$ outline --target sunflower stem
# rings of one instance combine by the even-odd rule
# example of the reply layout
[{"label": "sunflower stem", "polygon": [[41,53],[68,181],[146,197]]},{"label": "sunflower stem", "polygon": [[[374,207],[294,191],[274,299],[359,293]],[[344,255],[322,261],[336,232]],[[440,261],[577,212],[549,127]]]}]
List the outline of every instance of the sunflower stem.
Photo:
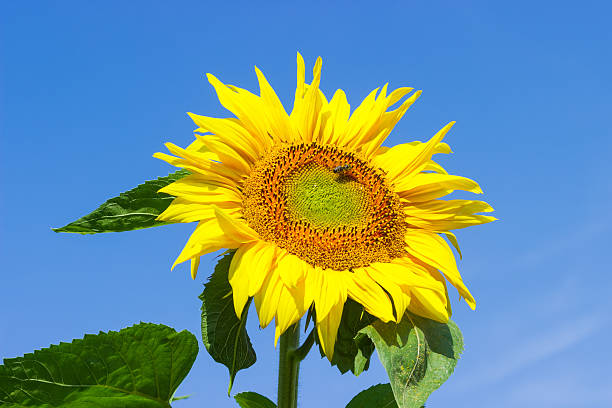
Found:
[{"label": "sunflower stem", "polygon": [[279,357],[278,397],[278,408],[297,408],[297,392],[298,386],[299,366],[301,359],[295,353],[299,345],[299,321],[289,328],[280,336]]}]

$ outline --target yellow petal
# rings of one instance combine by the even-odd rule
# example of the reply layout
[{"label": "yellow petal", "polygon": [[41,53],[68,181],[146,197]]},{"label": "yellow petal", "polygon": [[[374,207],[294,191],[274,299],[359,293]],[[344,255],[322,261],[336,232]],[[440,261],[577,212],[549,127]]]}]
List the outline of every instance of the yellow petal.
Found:
[{"label": "yellow petal", "polygon": [[241,245],[233,255],[228,272],[228,280],[232,288],[234,308],[236,315],[240,319],[244,307],[249,297],[248,291],[249,287],[250,274],[251,270],[255,269],[259,266],[253,263],[254,259],[257,255],[256,242]]},{"label": "yellow petal", "polygon": [[215,152],[211,151],[208,147],[196,139],[185,149],[187,150],[198,153],[204,155],[210,159],[218,161],[219,159]]},{"label": "yellow petal", "polygon": [[218,137],[238,152],[246,159],[253,161],[257,160],[266,150],[270,142],[270,138],[256,138],[244,127],[240,121],[229,118],[215,118],[198,115],[188,112],[188,114],[191,118],[199,127],[195,132],[204,133],[210,132]]},{"label": "yellow petal", "polygon": [[[445,316],[451,316],[451,306],[448,294],[446,282],[443,275],[435,268],[418,260],[419,259],[408,257],[396,258],[389,264],[383,264],[384,266],[396,264],[410,271],[409,278],[404,277],[406,283],[402,288],[412,293],[416,290],[425,289],[424,293],[430,296],[437,296],[440,302],[446,306]],[[434,304],[435,308],[431,313],[438,316],[436,320],[442,319],[440,312],[441,308],[436,304]],[[397,274],[394,275],[392,270],[386,268],[385,273],[397,277]],[[411,295],[411,303],[415,298]],[[418,304],[414,307],[418,308]]]},{"label": "yellow petal", "polygon": [[317,141],[320,139],[319,134],[321,123],[320,114],[324,99],[322,97],[322,93],[319,89],[321,75],[322,61],[321,57],[318,57],[313,68],[313,80],[306,90],[304,97],[303,125],[302,129],[298,128],[302,136],[302,141],[307,142]]},{"label": "yellow petal", "polygon": [[407,95],[415,89],[411,87],[400,87],[391,92],[387,97],[386,103],[387,107],[390,107],[401,100],[403,97]]},{"label": "yellow petal", "polygon": [[152,155],[153,157],[164,161],[176,167],[182,168],[191,172],[191,173],[208,174],[206,169],[202,169],[199,165],[195,165],[186,160],[182,158],[169,155],[165,153],[157,152]]},{"label": "yellow petal", "polygon": [[207,203],[231,202],[242,203],[242,196],[234,186],[228,185],[219,185],[219,183],[210,182],[198,175],[189,175],[178,180],[160,189],[159,192],[168,194],[177,197],[184,197],[194,202]]},{"label": "yellow petal", "polygon": [[429,274],[432,278],[436,280],[442,284],[444,288],[444,293],[442,294],[439,290],[437,292],[441,300],[446,300],[446,308],[449,318],[452,314],[452,309],[449,295],[448,294],[448,290],[445,277],[442,273],[433,267],[429,266]]},{"label": "yellow petal", "polygon": [[[295,287],[286,287],[292,294],[296,302],[296,305],[301,316],[312,306],[315,298],[315,295],[313,291],[308,289],[306,278],[299,282]],[[308,264],[304,262],[305,270],[305,277],[316,269]],[[346,295],[344,298],[341,295],[337,297],[339,302],[342,298],[346,301]]]},{"label": "yellow petal", "polygon": [[172,165],[186,169],[193,173],[197,173],[208,177],[212,173],[227,179],[232,180],[234,185],[242,178],[243,174],[239,173],[232,169],[220,163],[212,160],[217,160],[218,156],[213,153],[199,153],[199,152],[181,148],[171,143],[166,143],[165,145],[171,153],[180,157],[175,157],[162,153],[156,153],[152,156],[167,162]]},{"label": "yellow petal", "polygon": [[[157,220],[169,222],[177,222],[185,223],[199,221],[206,221],[216,217],[213,205],[205,204],[198,202],[194,202],[182,197],[178,197],[172,201],[171,205],[159,215],[157,216]],[[241,215],[241,210],[240,203],[234,202],[223,202],[215,204],[225,210],[230,217],[237,217]]]},{"label": "yellow petal", "polygon": [[388,292],[392,299],[395,310],[396,322],[402,321],[401,319],[410,302],[409,291],[405,291],[399,284],[390,277],[377,269],[372,265],[365,268],[368,275]]},{"label": "yellow petal", "polygon": [[450,317],[451,313],[451,306],[448,294],[446,282],[444,275],[435,268],[409,255],[401,258],[396,258],[393,262],[403,266],[410,270],[413,274],[418,276],[421,280],[417,283],[406,287],[411,293],[416,289],[427,289],[426,293],[430,293],[433,297],[434,293],[439,298],[441,302],[446,304],[446,312]]},{"label": "yellow petal", "polygon": [[302,55],[298,52],[296,57],[297,67],[297,76],[295,96],[294,107],[295,110],[295,103],[301,103],[305,90],[305,63]]},{"label": "yellow petal", "polygon": [[[375,269],[387,278],[391,280],[401,287],[406,291],[413,287],[419,287],[431,289],[443,293],[444,289],[442,284],[431,277],[428,270],[406,258],[397,258],[392,262],[373,262],[369,267]],[[368,268],[368,273],[370,272]]]},{"label": "yellow petal", "polygon": [[393,308],[390,299],[378,284],[365,272],[364,268],[356,268],[351,277],[346,280],[348,287],[348,293],[349,297],[362,304],[367,312],[379,318],[385,322],[395,320],[393,313]]},{"label": "yellow petal", "polygon": [[202,136],[196,135],[197,139],[207,146],[212,151],[216,153],[221,163],[236,171],[238,174],[250,174],[251,169],[254,164],[254,160],[252,160],[243,156],[230,145],[226,142],[212,135]]},{"label": "yellow petal", "polygon": [[489,204],[483,201],[455,199],[457,200],[438,200],[416,203],[410,203],[403,209],[407,214],[425,219],[448,219],[460,215],[469,215],[481,212],[490,212],[494,210]]},{"label": "yellow petal", "polygon": [[423,169],[423,171],[429,171],[441,174],[448,174],[448,172],[440,165],[434,161],[433,160],[429,160]]},{"label": "yellow petal", "polygon": [[[226,193],[225,190],[232,190],[234,193],[239,194],[236,183],[230,179],[212,174],[206,176],[201,174],[192,174],[181,178],[157,191],[166,193],[171,195],[178,196],[205,194],[222,194]],[[241,198],[238,194],[237,197]]]},{"label": "yellow petal", "polygon": [[404,212],[407,216],[406,221],[411,225],[437,232],[446,232],[451,229],[464,228],[473,225],[477,225],[490,222],[497,219],[494,217],[474,214],[478,212],[489,212],[494,210],[490,205],[483,201],[465,200],[437,200],[422,202],[409,202],[408,200],[402,199],[404,203]]},{"label": "yellow petal", "polygon": [[318,335],[321,347],[329,360],[332,361],[337,333],[342,314],[344,303],[335,303],[325,317],[321,318],[320,319],[317,313],[317,327]]},{"label": "yellow petal", "polygon": [[229,189],[222,187],[218,187],[213,191],[208,191],[203,187],[200,192],[194,193],[184,190],[180,190],[180,186],[176,186],[169,185],[160,190],[160,192],[168,194],[182,198],[187,201],[198,203],[201,205],[215,205],[220,204],[221,207],[230,208],[238,208],[241,206],[242,198],[239,194]]},{"label": "yellow petal", "polygon": [[195,279],[199,266],[200,262],[200,258],[199,256],[191,259],[191,275],[192,279]]},{"label": "yellow petal", "polygon": [[268,135],[268,127],[261,107],[256,96],[244,91],[239,93],[235,87],[231,88],[223,83],[211,74],[207,74],[207,78],[216,91],[219,100],[222,105],[236,115],[248,131],[255,137],[260,140],[264,140]]},{"label": "yellow petal", "polygon": [[[385,112],[391,105],[411,91],[413,88],[403,88],[398,92],[394,92],[388,98],[386,95],[388,84],[385,84],[382,89],[379,95],[371,105],[368,111],[362,111],[362,115],[360,128],[352,138],[351,146],[359,150],[367,149],[370,142],[375,141],[376,147],[370,147],[375,151],[389,134],[401,116],[397,117],[396,112]],[[419,95],[406,102],[403,106],[410,105]],[[391,122],[387,119],[391,116],[397,119]],[[358,108],[353,115],[357,114],[360,109]]]},{"label": "yellow petal", "polygon": [[419,288],[415,288],[411,290],[412,295],[411,302],[408,308],[410,311],[418,315],[443,323],[447,323],[450,316],[449,312],[446,307],[446,300],[441,298],[438,293],[427,289]]},{"label": "yellow petal", "polygon": [[319,115],[323,104],[319,87],[321,73],[322,61],[320,57],[317,60],[313,69],[313,80],[309,87],[305,85],[305,74],[304,61],[298,52],[298,67],[297,82],[294,105],[291,113],[290,118],[298,132],[301,140],[306,143],[319,139],[318,135],[315,136],[315,131],[320,123]]},{"label": "yellow petal", "polygon": [[[393,129],[397,123],[403,116],[411,105],[420,97],[422,91],[417,91],[410,97],[403,102],[400,107],[392,111],[383,113],[372,129],[378,129],[378,132],[371,130],[368,134],[362,141],[362,145],[357,149],[367,157],[371,157],[377,152],[381,145]],[[401,94],[400,98],[406,95],[405,90],[412,90],[412,88],[402,88],[401,92],[394,94],[395,90],[387,99],[386,102],[387,106],[390,106],[396,102],[396,98]]]},{"label": "yellow petal", "polygon": [[323,108],[325,109],[320,116],[325,119],[322,130],[321,141],[322,144],[345,145],[346,143],[341,140],[344,135],[344,130],[348,122],[350,114],[350,106],[347,101],[345,93],[340,89],[335,92],[335,93],[331,101]]},{"label": "yellow petal", "polygon": [[373,158],[373,163],[387,171],[387,176],[392,182],[397,183],[405,179],[422,171],[435,152],[438,145],[453,125],[456,122],[451,122],[443,128],[426,143],[417,145],[407,143],[395,146],[384,153],[378,155]]},{"label": "yellow petal", "polygon": [[273,267],[276,260],[277,252],[277,248],[275,244],[271,244],[264,241],[256,241],[255,245],[257,252],[257,258],[252,261],[252,267],[249,273],[250,274],[249,283],[248,296],[252,297],[259,291],[263,283]]},{"label": "yellow petal", "polygon": [[276,325],[275,330],[275,346],[276,346],[278,339],[287,329],[301,318],[306,311],[303,307],[304,287],[304,283],[302,282],[291,289],[283,287],[281,291],[275,321]]},{"label": "yellow petal", "polygon": [[220,227],[229,237],[237,242],[251,242],[259,239],[258,234],[250,227],[248,225],[245,220],[230,217],[225,211],[218,207],[214,206],[217,219]]},{"label": "yellow petal", "polygon": [[284,285],[290,288],[295,287],[299,282],[303,280],[308,266],[305,262],[295,255],[287,253],[284,257],[280,258],[278,265],[280,277],[283,281]]},{"label": "yellow petal", "polygon": [[176,265],[191,259],[223,248],[237,248],[241,243],[234,240],[228,236],[221,228],[216,218],[204,222],[200,222],[191,236],[180,254],[174,263],[171,269],[173,269]]},{"label": "yellow petal", "polygon": [[255,67],[260,89],[260,93],[263,104],[266,106],[268,114],[270,118],[271,129],[274,136],[279,140],[288,142],[292,142],[295,140],[296,130],[281,102],[273,89],[259,68]]},{"label": "yellow petal", "polygon": [[280,278],[276,260],[274,258],[271,268],[263,282],[259,291],[255,294],[254,299],[261,327],[265,328],[276,315],[281,292],[283,288],[283,284]]},{"label": "yellow petal", "polygon": [[329,269],[324,270],[316,266],[307,272],[305,286],[305,297],[314,299],[318,319],[319,318],[324,318],[335,304],[345,302],[347,297],[346,272]]},{"label": "yellow petal", "polygon": [[445,232],[445,235],[450,242],[457,251],[459,255],[460,259],[462,259],[462,255],[461,251],[457,238],[453,233],[449,232]]},{"label": "yellow petal", "polygon": [[324,282],[323,271],[320,267],[314,266],[307,273],[304,281],[305,283],[305,295],[306,297],[315,301],[318,313],[324,314],[328,312],[331,307],[331,303],[335,303],[335,300],[328,305],[324,303],[329,296],[323,295],[319,301],[320,294],[324,286]]},{"label": "yellow petal", "polygon": [[347,146],[354,147],[359,145],[362,138],[361,132],[367,132],[371,127],[373,122],[377,120],[382,112],[372,112],[376,106],[376,95],[380,88],[376,88],[369,93],[351,115],[346,126],[346,128],[340,142],[344,142]]},{"label": "yellow petal", "polygon": [[465,228],[471,226],[483,224],[498,220],[497,218],[492,216],[476,215],[471,215],[467,216],[459,216],[446,220],[425,220],[418,218],[410,217],[406,217],[406,221],[412,226],[436,232],[442,232],[446,233],[449,230]]},{"label": "yellow petal", "polygon": [[436,199],[448,194],[456,190],[460,190],[472,192],[478,194],[482,193],[480,186],[473,180],[463,177],[450,175],[431,173],[421,173],[411,177],[400,180],[396,180],[396,184],[394,188],[400,197],[412,202],[422,202]]},{"label": "yellow petal", "polygon": [[459,292],[463,296],[470,307],[475,310],[475,301],[467,288],[464,284],[457,268],[454,256],[451,250],[444,239],[437,234],[421,230],[409,229],[404,237],[407,245],[406,250],[412,255],[426,263],[440,270],[450,282]]}]

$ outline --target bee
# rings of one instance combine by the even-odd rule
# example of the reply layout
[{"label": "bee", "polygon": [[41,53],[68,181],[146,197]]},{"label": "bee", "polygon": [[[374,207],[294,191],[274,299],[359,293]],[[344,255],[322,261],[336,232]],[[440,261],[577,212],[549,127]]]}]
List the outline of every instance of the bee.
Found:
[{"label": "bee", "polygon": [[341,165],[334,168],[333,171],[335,173],[341,173],[348,170],[352,167],[350,164],[345,164],[347,165]]}]

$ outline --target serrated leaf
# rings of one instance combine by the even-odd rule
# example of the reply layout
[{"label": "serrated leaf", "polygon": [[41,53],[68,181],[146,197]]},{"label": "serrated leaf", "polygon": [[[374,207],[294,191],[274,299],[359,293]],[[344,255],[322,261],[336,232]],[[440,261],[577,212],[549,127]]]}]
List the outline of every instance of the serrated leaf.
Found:
[{"label": "serrated leaf", "polygon": [[130,190],[108,200],[92,212],[60,228],[53,228],[53,231],[58,232],[89,234],[109,232],[119,232],[159,226],[168,224],[168,222],[157,221],[156,217],[164,211],[175,197],[164,193],[156,192],[163,187],[190,174],[187,170],[180,170],[167,176],[145,182]]},{"label": "serrated leaf", "polygon": [[[340,324],[338,330],[334,349],[334,353],[331,364],[337,367],[342,374],[350,370],[354,375],[358,376],[369,367],[370,358],[374,350],[374,345],[367,335],[359,333],[360,330],[372,323],[375,319],[364,310],[362,305],[348,298],[344,306]],[[324,356],[323,350],[320,348],[321,356]]]},{"label": "serrated leaf", "polygon": [[257,393],[253,392],[244,392],[233,396],[241,408],[275,408],[278,406],[276,404],[266,397]]},{"label": "serrated leaf", "polygon": [[423,405],[431,393],[437,389],[451,375],[463,349],[463,340],[459,329],[454,322],[450,321],[446,324],[440,323],[411,314],[407,313],[399,324],[376,322],[361,331],[370,337],[375,344],[379,358],[386,370],[399,408],[417,408]]},{"label": "serrated leaf", "polygon": [[379,384],[362,391],[353,398],[345,408],[398,408],[392,389],[389,383],[384,384]]},{"label": "serrated leaf", "polygon": [[255,363],[256,355],[245,328],[250,301],[246,304],[240,320],[236,315],[233,303],[232,290],[228,280],[228,270],[234,251],[232,251],[219,260],[214,272],[205,285],[204,291],[199,297],[202,302],[201,324],[203,341],[209,353],[215,361],[225,365],[228,369],[230,377],[228,395],[231,390],[235,376],[238,371],[249,367]]},{"label": "serrated leaf", "polygon": [[198,352],[198,346],[196,337],[187,331],[177,332],[170,327],[148,323],[141,323],[118,331],[86,336],[68,343],[61,343],[17,358],[5,359],[0,368],[0,405],[8,408],[41,407],[81,408],[85,407],[108,408],[168,408],[170,399],[191,368]]}]

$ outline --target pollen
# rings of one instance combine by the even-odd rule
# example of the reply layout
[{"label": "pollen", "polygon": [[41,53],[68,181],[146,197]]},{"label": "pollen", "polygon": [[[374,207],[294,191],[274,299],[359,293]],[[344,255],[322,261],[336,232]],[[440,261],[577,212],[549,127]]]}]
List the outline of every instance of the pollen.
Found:
[{"label": "pollen", "polygon": [[243,185],[243,214],[248,223],[264,240],[272,242],[301,258],[312,265],[327,269],[345,270],[368,265],[373,262],[386,262],[405,255],[403,238],[407,227],[402,216],[399,197],[390,188],[382,171],[369,165],[355,153],[344,151],[337,147],[311,143],[279,146],[267,156],[259,160]]}]

